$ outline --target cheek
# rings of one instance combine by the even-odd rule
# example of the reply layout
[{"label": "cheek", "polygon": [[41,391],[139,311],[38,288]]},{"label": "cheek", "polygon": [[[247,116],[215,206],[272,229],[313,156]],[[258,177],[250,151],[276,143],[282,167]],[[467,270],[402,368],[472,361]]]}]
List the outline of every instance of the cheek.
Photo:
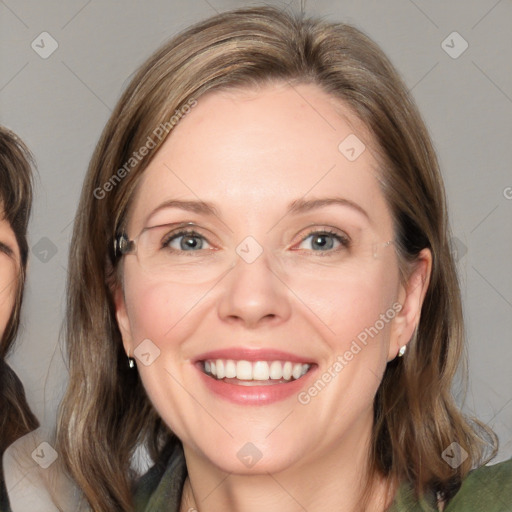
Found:
[{"label": "cheek", "polygon": [[339,439],[340,432],[349,430],[360,418],[367,418],[386,366],[391,327],[395,312],[392,306],[395,302],[398,278],[398,271],[391,263],[382,261],[363,272],[346,275],[342,278],[310,283],[309,290],[312,307],[329,329],[323,327],[324,357],[316,380],[310,382],[299,394],[298,401],[318,423],[324,425],[324,436]]},{"label": "cheek", "polygon": [[[353,339],[376,323],[382,314],[389,312],[393,313],[392,306],[396,299],[398,276],[398,270],[388,262],[381,261],[363,271],[344,273],[338,276],[334,273],[328,278],[290,281],[290,287],[301,300],[305,307],[304,311],[310,311],[311,318],[316,318],[316,323],[331,345],[340,345],[332,348],[342,348]],[[381,322],[378,322],[379,329],[386,332],[386,328],[382,329]]]},{"label": "cheek", "polygon": [[193,333],[194,308],[204,293],[196,286],[157,282],[159,281],[125,275],[125,292],[127,312],[129,320],[134,353],[137,358],[138,370],[147,393],[159,410],[159,404],[165,403],[167,407],[175,402],[179,389],[174,389],[175,383],[170,376],[181,374],[181,366],[184,362],[183,346]]},{"label": "cheek", "polygon": [[127,310],[133,339],[134,349],[142,340],[149,339],[155,343],[162,351],[171,349],[174,345],[178,346],[181,340],[186,339],[190,326],[190,320],[193,316],[194,309],[198,306],[208,287],[202,285],[169,283],[134,274],[125,274],[125,293]]},{"label": "cheek", "polygon": [[10,261],[5,263],[2,260],[0,270],[0,334],[3,334],[4,331],[14,306],[17,280],[14,266]]}]

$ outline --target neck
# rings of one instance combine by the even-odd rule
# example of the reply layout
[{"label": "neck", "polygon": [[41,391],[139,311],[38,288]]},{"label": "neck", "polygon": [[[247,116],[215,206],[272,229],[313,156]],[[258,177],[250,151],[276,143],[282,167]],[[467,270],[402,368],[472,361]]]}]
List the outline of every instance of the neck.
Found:
[{"label": "neck", "polygon": [[353,429],[355,433],[338,442],[335,446],[324,446],[319,450],[300,459],[299,463],[280,471],[246,475],[225,472],[201,458],[193,451],[184,446],[188,475],[183,492],[181,507],[181,512],[216,512],[228,510],[232,512],[294,512],[301,510],[312,512],[325,512],[325,510],[340,510],[354,512],[384,512],[393,498],[396,486],[390,484],[385,478],[378,476],[370,480],[371,487],[366,505],[361,501],[366,489],[365,484],[369,469],[368,450],[371,437],[371,421],[365,430]]}]

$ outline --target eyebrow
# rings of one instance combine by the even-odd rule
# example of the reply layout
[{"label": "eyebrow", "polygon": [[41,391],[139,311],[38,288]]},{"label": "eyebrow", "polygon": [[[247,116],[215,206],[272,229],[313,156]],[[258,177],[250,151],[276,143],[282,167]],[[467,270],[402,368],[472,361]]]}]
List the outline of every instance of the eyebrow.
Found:
[{"label": "eyebrow", "polygon": [[[352,208],[361,214],[369,220],[369,214],[358,204],[345,198],[336,197],[323,198],[310,200],[306,200],[302,198],[293,201],[288,205],[287,214],[296,214],[305,213],[312,210],[333,205],[338,205]],[[202,201],[178,200],[168,200],[162,203],[152,211],[148,217],[148,220],[160,210],[168,208],[178,208],[187,211],[208,216],[216,216],[221,218],[221,215],[212,203]]]},{"label": "eyebrow", "polygon": [[358,204],[348,199],[337,197],[330,197],[326,198],[323,198],[311,200],[297,199],[290,204],[288,208],[288,212],[293,214],[304,213],[311,210],[333,205],[337,205],[346,206],[354,209],[369,220],[369,216],[365,209]]},{"label": "eyebrow", "polygon": [[216,208],[210,203],[198,200],[199,201],[194,201],[186,200],[188,201],[178,200],[167,200],[162,203],[153,210],[148,216],[148,220],[158,212],[163,209],[172,208],[177,208],[199,214],[210,216],[220,216]]},{"label": "eyebrow", "polygon": [[10,257],[14,256],[14,252],[12,248],[8,245],[1,241],[0,242],[0,251]]}]

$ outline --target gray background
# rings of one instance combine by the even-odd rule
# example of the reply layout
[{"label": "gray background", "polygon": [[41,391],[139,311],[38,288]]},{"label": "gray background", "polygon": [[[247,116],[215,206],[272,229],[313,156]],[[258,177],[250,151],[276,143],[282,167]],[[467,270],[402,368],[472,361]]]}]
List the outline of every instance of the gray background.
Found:
[{"label": "gray background", "polygon": [[[453,243],[462,282],[467,329],[470,378],[465,409],[493,427],[502,439],[498,461],[512,456],[512,122],[512,4],[511,0],[462,0],[450,1],[398,0],[320,1],[306,3],[305,12],[355,24],[383,47],[412,91],[432,135],[444,175],[454,236]],[[67,256],[72,222],[87,164],[101,131],[115,103],[135,69],[163,42],[190,24],[223,10],[262,2],[199,0],[129,2],[90,0],[46,1],[0,0],[0,121],[18,133],[32,149],[38,164],[39,176],[30,233],[31,254],[23,324],[16,351],[9,360],[24,382],[30,404],[45,426],[51,429],[66,380],[60,332],[63,317]],[[58,49],[45,60],[30,46],[34,40],[40,52],[50,49],[48,36],[38,36],[47,31],[58,43]],[[451,58],[463,48],[463,40],[449,35],[456,30],[470,46],[457,58]],[[287,3],[294,11],[302,9],[298,0]]]}]

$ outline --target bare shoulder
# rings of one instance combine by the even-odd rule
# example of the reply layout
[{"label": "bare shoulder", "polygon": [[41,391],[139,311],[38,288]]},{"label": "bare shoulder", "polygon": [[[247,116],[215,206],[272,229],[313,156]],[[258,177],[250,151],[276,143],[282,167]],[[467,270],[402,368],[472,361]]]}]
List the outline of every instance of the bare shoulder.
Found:
[{"label": "bare shoulder", "polygon": [[59,508],[63,510],[77,511],[86,509],[80,507],[78,495],[74,487],[60,467],[58,454],[53,447],[49,436],[40,428],[19,439],[7,448],[3,457],[4,478],[12,512],[25,512],[29,510],[35,512],[58,512]]}]

